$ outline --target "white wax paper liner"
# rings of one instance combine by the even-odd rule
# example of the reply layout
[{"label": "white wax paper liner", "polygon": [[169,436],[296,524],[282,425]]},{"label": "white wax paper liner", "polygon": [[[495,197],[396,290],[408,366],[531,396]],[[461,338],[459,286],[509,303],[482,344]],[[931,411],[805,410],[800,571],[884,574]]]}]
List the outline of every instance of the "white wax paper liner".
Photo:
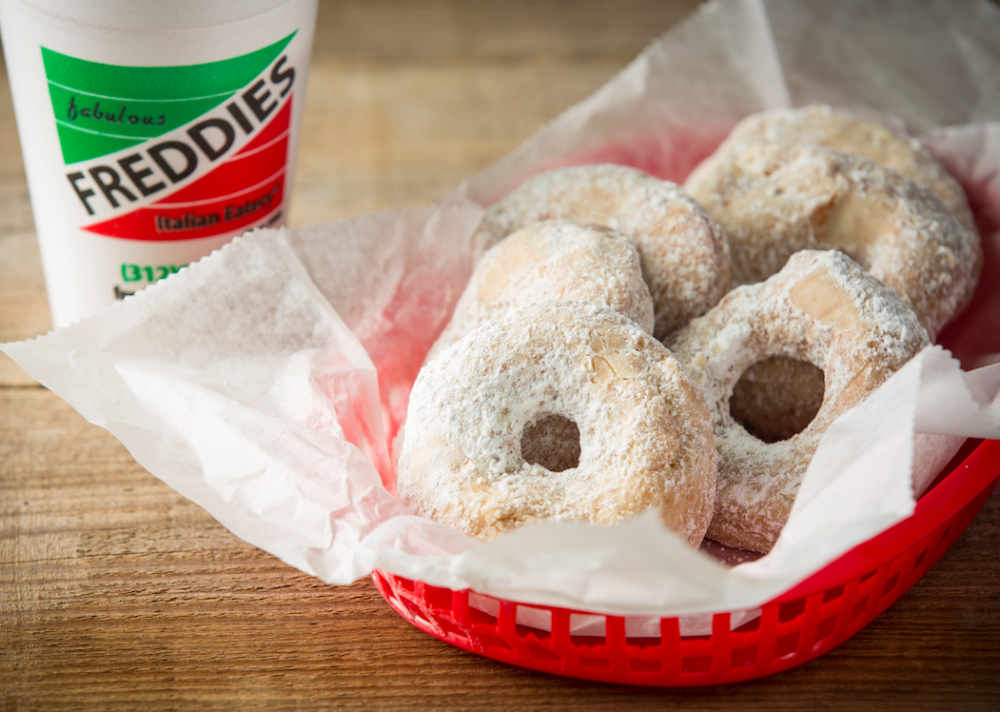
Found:
[{"label": "white wax paper liner", "polygon": [[[946,93],[948,116],[968,123],[997,113],[988,96],[962,102],[952,96],[953,76],[937,85],[853,95],[851,76],[832,86],[825,62],[786,64],[795,46],[787,30],[824,19],[838,53],[853,42],[850,13],[833,22],[822,4],[715,2],[652,46],[608,85],[544,129],[512,155],[460,187],[456,199],[440,205],[385,213],[300,230],[258,231],[97,316],[30,342],[3,345],[3,350],[91,421],[113,432],[145,468],[203,507],[238,536],[328,583],[350,583],[378,568],[441,586],[464,588],[518,601],[638,617],[714,612],[753,610],[848,550],[912,513],[912,488],[926,486],[965,436],[1000,437],[1000,364],[966,373],[938,346],[921,353],[868,400],[831,427],[812,463],[786,529],[771,555],[731,569],[681,543],[650,514],[613,529],[540,522],[486,545],[411,514],[391,494],[390,445],[400,427],[410,386],[424,354],[444,324],[472,266],[471,234],[482,212],[460,196],[487,203],[537,169],[588,160],[618,160],[679,181],[745,113],[807,99],[902,115],[911,126],[929,128],[942,120],[938,103],[922,94]],[[989,275],[1000,265],[1000,126],[983,123],[932,130],[925,140],[965,184],[983,230]],[[976,42],[1000,22],[977,2],[943,14],[938,6],[864,5],[867,31],[889,33],[904,12],[919,29],[920,56],[965,58],[970,81],[982,79],[984,65],[996,76],[1000,63]],[[972,307],[944,337],[965,362],[990,362],[998,348],[998,280],[985,279]],[[890,64],[877,73],[880,87],[902,71]],[[859,87],[870,87],[872,70],[860,65]]]}]

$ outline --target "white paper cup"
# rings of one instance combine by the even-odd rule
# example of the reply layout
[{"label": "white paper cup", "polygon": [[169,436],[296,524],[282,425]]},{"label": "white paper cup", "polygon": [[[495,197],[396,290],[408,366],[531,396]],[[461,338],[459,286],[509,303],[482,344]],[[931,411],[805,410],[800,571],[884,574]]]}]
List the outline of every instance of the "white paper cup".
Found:
[{"label": "white paper cup", "polygon": [[0,27],[54,326],[66,325],[163,278],[254,227],[282,225],[286,217],[318,0],[0,0]]}]

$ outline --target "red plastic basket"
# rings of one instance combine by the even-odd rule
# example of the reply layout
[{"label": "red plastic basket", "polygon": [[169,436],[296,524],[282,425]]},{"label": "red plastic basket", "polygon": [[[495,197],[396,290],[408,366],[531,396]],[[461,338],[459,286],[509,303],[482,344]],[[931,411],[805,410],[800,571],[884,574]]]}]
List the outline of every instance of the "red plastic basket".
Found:
[{"label": "red plastic basket", "polygon": [[853,549],[788,592],[764,605],[758,618],[731,631],[729,612],[714,613],[711,635],[681,637],[678,618],[661,618],[659,638],[627,638],[624,616],[605,616],[605,636],[571,636],[570,615],[591,613],[533,604],[529,607],[551,614],[550,632],[516,624],[518,603],[499,600],[497,617],[469,605],[470,590],[453,591],[377,571],[371,574],[378,591],[396,612],[424,632],[463,649],[513,665],[564,676],[632,685],[683,687],[739,682],[781,672],[819,657],[854,635],[920,580],[968,527],[991,493],[1000,472],[1000,441],[969,441],[931,489],[918,502],[913,516]]}]

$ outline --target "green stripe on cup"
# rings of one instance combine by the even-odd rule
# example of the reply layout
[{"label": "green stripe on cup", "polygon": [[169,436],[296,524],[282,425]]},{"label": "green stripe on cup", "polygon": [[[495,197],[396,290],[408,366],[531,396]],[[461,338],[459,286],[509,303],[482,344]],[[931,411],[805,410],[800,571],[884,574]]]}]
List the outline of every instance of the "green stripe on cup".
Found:
[{"label": "green stripe on cup", "polygon": [[293,38],[293,34],[267,47],[239,57],[204,64],[164,67],[140,67],[103,64],[70,57],[42,47],[42,55],[64,160],[66,165],[102,156],[159,136],[186,124],[228,100],[275,60]]}]

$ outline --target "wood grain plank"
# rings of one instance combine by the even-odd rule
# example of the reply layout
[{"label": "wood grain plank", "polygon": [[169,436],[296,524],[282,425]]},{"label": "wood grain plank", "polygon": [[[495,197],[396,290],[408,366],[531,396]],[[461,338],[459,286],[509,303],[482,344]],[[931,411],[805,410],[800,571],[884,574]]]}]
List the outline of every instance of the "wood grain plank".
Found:
[{"label": "wood grain plank", "polygon": [[315,62],[308,81],[301,150],[298,158],[291,210],[292,225],[312,224],[380,210],[427,203],[441,198],[461,182],[511,151],[547,122],[600,87],[623,66],[617,59],[597,58],[570,62],[540,59],[494,64],[398,65],[375,62],[331,60]]},{"label": "wood grain plank", "polygon": [[315,56],[320,59],[328,57],[362,57],[409,63],[430,59],[460,59],[464,63],[477,60],[542,55],[553,57],[584,57],[600,55],[617,55],[627,61],[658,35],[686,17],[700,4],[700,0],[618,0],[614,2],[567,2],[563,0],[479,0],[472,2],[449,0],[423,0],[419,2],[400,2],[396,0],[339,0],[321,3],[317,25]]}]

